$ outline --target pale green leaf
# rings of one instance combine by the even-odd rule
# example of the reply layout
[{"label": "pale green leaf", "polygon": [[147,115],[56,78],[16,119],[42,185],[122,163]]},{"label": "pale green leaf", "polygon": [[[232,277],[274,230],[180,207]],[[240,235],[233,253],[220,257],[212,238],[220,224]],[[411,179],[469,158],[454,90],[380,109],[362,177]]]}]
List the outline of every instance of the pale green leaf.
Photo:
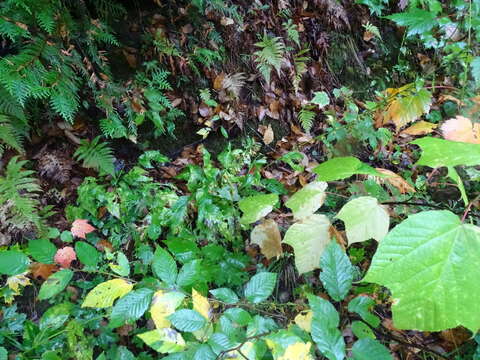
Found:
[{"label": "pale green leaf", "polygon": [[421,35],[429,31],[438,24],[435,14],[433,12],[416,8],[414,8],[407,11],[387,16],[387,18],[396,22],[399,26],[403,26],[408,28],[408,35],[411,36],[417,34]]},{"label": "pale green leaf", "polygon": [[214,297],[223,302],[229,304],[233,304],[238,303],[239,299],[236,293],[232,290],[228,288],[220,288],[216,289],[210,290],[210,292]]},{"label": "pale green leaf", "polygon": [[159,353],[173,353],[182,351],[185,348],[186,344],[181,334],[173,329],[169,328],[162,328],[153,330],[143,333],[136,335],[149,346]]},{"label": "pale green leaf", "polygon": [[320,263],[320,259],[325,248],[330,241],[329,229],[330,227],[330,221],[326,216],[314,214],[307,218],[290,226],[285,235],[283,242],[293,247],[295,255],[295,264],[299,273],[302,274],[313,270],[319,267]]},{"label": "pale green leaf", "polygon": [[394,303],[392,307],[394,324],[399,329],[414,329],[424,331],[438,331],[463,325],[475,333],[480,327],[480,313],[476,310],[480,292],[478,281],[480,277],[480,227],[462,223],[458,216],[448,211],[426,211],[411,216],[394,228],[380,244],[364,281],[377,283],[386,286],[391,290]]},{"label": "pale green leaf", "polygon": [[72,278],[74,273],[68,269],[63,269],[48,277],[46,281],[42,285],[39,292],[38,296],[39,300],[45,300],[50,298],[58,294],[65,289],[68,284]]},{"label": "pale green leaf", "polygon": [[392,360],[393,358],[388,349],[382,344],[376,340],[369,338],[364,338],[359,340],[353,345],[352,350],[353,360]]},{"label": "pale green leaf", "polygon": [[474,80],[478,88],[480,85],[480,56],[478,56],[474,58],[470,65],[471,65],[471,72]]},{"label": "pale green leaf", "polygon": [[389,225],[389,215],[387,211],[375,198],[366,196],[354,199],[345,204],[339,212],[336,217],[340,219],[345,223],[346,233],[349,245],[358,242],[362,242],[372,238],[380,242],[388,233]]},{"label": "pale green leaf", "polygon": [[125,277],[129,276],[130,271],[130,267],[129,262],[127,258],[123,252],[118,252],[117,255],[117,264],[110,263],[109,265],[112,271],[121,276]]},{"label": "pale green leaf", "polygon": [[201,314],[194,310],[186,309],[182,309],[175,312],[167,318],[171,321],[171,322],[178,330],[186,332],[193,332],[198,330],[202,328],[206,325],[207,321]]},{"label": "pale green leaf", "polygon": [[8,250],[6,251],[0,252],[0,274],[8,275],[11,276],[15,275],[20,274],[26,271],[30,262],[29,258],[23,253],[19,251],[15,250]]},{"label": "pale green leaf", "polygon": [[262,194],[249,197],[242,199],[239,203],[239,208],[243,211],[243,215],[240,221],[243,224],[249,224],[255,222],[259,220],[268,214],[272,211],[273,207],[278,201],[278,194]]},{"label": "pale green leaf", "polygon": [[353,277],[353,267],[348,257],[336,241],[331,241],[329,245],[326,248],[320,260],[320,266],[323,271],[321,272],[320,277],[321,281],[331,298],[337,301],[343,300],[348,293],[352,285]]},{"label": "pale green leaf", "polygon": [[422,153],[420,158],[416,164],[428,166],[433,168],[445,166],[456,166],[460,165],[473,166],[480,164],[480,144],[465,143],[430,137],[425,137],[416,140],[410,143],[420,146],[422,149]]},{"label": "pale green leaf", "polygon": [[323,91],[319,91],[314,93],[314,97],[311,101],[312,103],[318,105],[321,109],[330,103],[330,100],[327,93]]},{"label": "pale green leaf", "polygon": [[384,175],[379,173],[372,167],[363,163],[355,157],[337,157],[322,163],[312,170],[318,175],[317,179],[323,181],[332,181],[339,180],[351,177],[352,175],[361,174],[373,175],[375,176],[384,177]]},{"label": "pale green leaf", "polygon": [[276,283],[277,277],[277,273],[266,272],[262,272],[253,276],[246,285],[244,293],[247,300],[253,303],[258,303],[263,301],[267,299],[272,293],[274,289]]},{"label": "pale green leaf", "polygon": [[153,272],[160,280],[165,281],[169,285],[175,284],[177,277],[177,266],[175,261],[169,252],[160,247],[156,248],[152,264],[152,268]]},{"label": "pale green leaf", "polygon": [[293,211],[294,218],[298,220],[299,219],[303,219],[310,216],[322,206],[325,200],[326,195],[325,191],[328,185],[326,182],[313,182],[308,184],[300,190],[295,193],[285,204],[289,208]]},{"label": "pale green leaf", "polygon": [[112,310],[110,317],[110,327],[114,328],[122,325],[126,322],[134,321],[140,318],[148,308],[151,302],[153,295],[153,291],[147,288],[143,288],[138,290],[132,291],[117,301]]},{"label": "pale green leaf", "polygon": [[127,281],[123,279],[114,279],[99,284],[93,289],[88,293],[81,307],[107,308],[112,306],[115,300],[124,296],[130,292],[133,288],[133,284],[131,284]]}]

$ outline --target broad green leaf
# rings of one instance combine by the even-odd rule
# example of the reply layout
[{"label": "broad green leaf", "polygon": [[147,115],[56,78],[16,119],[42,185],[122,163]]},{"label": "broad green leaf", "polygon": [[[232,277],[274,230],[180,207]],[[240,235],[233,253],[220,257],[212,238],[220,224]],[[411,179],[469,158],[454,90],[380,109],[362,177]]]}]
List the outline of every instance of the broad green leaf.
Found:
[{"label": "broad green leaf", "polygon": [[197,280],[200,275],[201,269],[201,260],[196,259],[187,263],[181,268],[177,278],[177,285],[184,287],[194,284]]},{"label": "broad green leaf", "polygon": [[354,335],[359,339],[368,338],[375,339],[376,337],[371,328],[363,322],[359,321],[353,321],[351,325],[351,329]]},{"label": "broad green leaf", "polygon": [[339,180],[351,177],[353,175],[360,174],[375,175],[373,176],[385,177],[372,167],[363,163],[355,157],[337,157],[322,163],[312,170],[318,175],[317,179],[323,181],[332,181]]},{"label": "broad green leaf", "polygon": [[240,221],[243,224],[249,224],[255,222],[259,220],[268,214],[272,211],[273,207],[278,201],[278,194],[262,194],[249,197],[242,199],[239,203],[239,208],[243,211],[243,215]]},{"label": "broad green leaf", "polygon": [[39,322],[39,326],[40,330],[51,329],[57,329],[63,325],[67,321],[71,314],[74,307],[72,303],[67,302],[58,304],[48,308],[42,316]]},{"label": "broad green leaf", "polygon": [[339,324],[339,315],[332,304],[326,300],[319,297],[318,296],[308,295],[308,300],[313,312],[313,316],[311,326],[311,335],[321,353],[330,360],[343,360],[345,357],[345,343],[341,333],[338,328]]},{"label": "broad green leaf", "polygon": [[364,338],[359,340],[353,345],[352,350],[353,360],[392,360],[393,358],[388,349],[382,344],[376,340],[369,338]]},{"label": "broad green leaf", "polygon": [[217,355],[213,352],[212,348],[207,344],[203,344],[198,347],[192,360],[215,360],[217,359]]},{"label": "broad green leaf", "polygon": [[480,293],[478,282],[480,275],[480,227],[462,223],[456,215],[448,211],[426,211],[411,216],[394,228],[380,244],[364,281],[377,283],[386,286],[391,290],[394,303],[392,307],[394,324],[399,329],[414,329],[424,331],[438,331],[463,325],[475,333],[480,327],[480,314],[476,309]]},{"label": "broad green leaf", "polygon": [[170,328],[162,328],[153,330],[143,333],[136,335],[149,346],[156,351],[160,353],[169,353],[180,352],[185,348],[186,344],[181,334],[174,330]]},{"label": "broad green leaf", "polygon": [[348,257],[338,244],[338,243],[332,240],[326,248],[320,260],[320,266],[323,271],[321,272],[320,277],[321,281],[331,298],[337,301],[343,300],[348,293],[352,285],[353,277],[353,267]]},{"label": "broad green leaf", "polygon": [[110,317],[111,322],[109,324],[111,328],[115,328],[124,325],[125,322],[131,322],[140,318],[148,308],[151,302],[153,295],[153,291],[147,288],[143,288],[138,290],[132,291],[117,301],[112,310]]},{"label": "broad green leaf", "polygon": [[252,318],[250,314],[245,310],[237,307],[238,308],[230,308],[225,311],[224,314],[227,318],[241,326],[245,326],[249,324],[252,320]]},{"label": "broad green leaf", "polygon": [[167,318],[171,321],[171,322],[178,330],[186,332],[193,332],[198,330],[202,328],[206,325],[207,321],[201,314],[194,310],[186,309],[182,309],[175,312]]},{"label": "broad green leaf", "polygon": [[297,220],[301,219],[300,220],[310,216],[322,206],[325,200],[326,196],[325,191],[328,185],[326,182],[313,182],[308,184],[300,190],[295,193],[285,204],[289,208],[293,211],[294,218]]},{"label": "broad green leaf", "polygon": [[312,103],[318,105],[321,109],[330,103],[330,100],[327,93],[323,91],[319,91],[314,93],[314,97],[311,101]]},{"label": "broad green leaf", "polygon": [[274,289],[276,283],[277,277],[277,273],[263,272],[257,274],[252,277],[246,285],[244,292],[244,294],[247,300],[253,303],[258,303],[263,301],[267,299],[272,293]]},{"label": "broad green leaf", "polygon": [[344,221],[349,245],[358,242],[362,242],[373,238],[379,242],[387,235],[389,227],[389,215],[386,209],[378,203],[377,199],[367,196],[354,199],[345,204],[339,212],[336,217]]},{"label": "broad green leaf", "polygon": [[414,8],[407,11],[387,16],[388,19],[392,20],[397,23],[397,25],[409,28],[407,34],[410,36],[417,34],[421,35],[429,31],[438,24],[437,22],[435,13],[429,11],[423,10],[416,8]]},{"label": "broad green leaf", "polygon": [[133,287],[133,284],[131,284],[127,281],[123,279],[114,279],[99,284],[88,293],[81,307],[106,308],[111,307],[116,299],[123,297],[131,291]]},{"label": "broad green leaf", "polygon": [[175,312],[176,308],[181,304],[185,297],[185,295],[180,292],[176,291],[172,291],[166,292],[162,290],[158,290],[154,295],[151,306],[150,311],[151,316],[157,328],[165,328],[170,327],[171,324],[167,317]]},{"label": "broad green leaf", "polygon": [[117,349],[115,356],[115,359],[118,360],[136,360],[136,358],[133,354],[133,353],[128,350],[125,346],[119,346]]},{"label": "broad green leaf", "polygon": [[30,262],[29,258],[23,253],[19,251],[13,250],[8,250],[6,251],[0,252],[0,274],[8,275],[11,276],[15,275],[20,274],[26,271]]},{"label": "broad green leaf", "polygon": [[295,255],[295,264],[299,273],[302,274],[313,270],[319,267],[322,253],[330,241],[329,229],[331,224],[327,216],[314,214],[307,218],[290,226],[285,235],[283,242],[293,247]]},{"label": "broad green leaf", "polygon": [[54,244],[52,244],[49,240],[45,239],[40,239],[36,240],[30,240],[28,244],[28,253],[37,261],[41,263],[48,264],[54,264],[54,257],[57,251],[57,249]]},{"label": "broad green leaf", "polygon": [[174,285],[176,281],[177,277],[177,266],[175,261],[168,251],[160,247],[157,247],[154,256],[152,264],[152,268],[153,272],[160,280],[165,281],[169,285]]},{"label": "broad green leaf", "polygon": [[281,256],[283,252],[281,244],[281,235],[277,224],[274,220],[270,219],[266,219],[261,223],[256,226],[252,231],[250,235],[251,243],[259,246],[262,254],[268,259]]},{"label": "broad green leaf", "polygon": [[361,295],[349,301],[348,310],[350,312],[354,312],[360,315],[360,317],[374,328],[378,327],[380,324],[380,319],[375,315],[371,313],[371,311],[375,305],[375,301],[371,298],[367,296]]},{"label": "broad green leaf", "polygon": [[100,254],[95,247],[83,241],[79,241],[75,243],[75,251],[79,261],[88,266],[95,267],[98,263],[100,259]]},{"label": "broad green leaf", "polygon": [[422,153],[420,158],[416,164],[428,166],[433,168],[445,166],[456,166],[460,165],[473,166],[480,164],[480,144],[476,144],[459,142],[430,137],[425,137],[416,140],[410,143],[420,146],[422,149]]},{"label": "broad green leaf", "polygon": [[68,269],[63,269],[48,277],[46,281],[42,285],[39,292],[39,297],[38,295],[39,300],[45,300],[50,298],[58,294],[65,289],[68,284],[72,278],[74,273]]},{"label": "broad green leaf", "polygon": [[109,265],[112,271],[121,276],[125,277],[129,276],[130,272],[130,267],[129,262],[127,258],[123,252],[118,252],[117,255],[117,264],[110,263]]},{"label": "broad green leaf", "polygon": [[209,338],[208,343],[211,347],[214,352],[218,354],[219,353],[226,350],[230,349],[234,347],[238,344],[232,340],[226,335],[222,333],[216,332]]},{"label": "broad green leaf", "polygon": [[7,360],[8,358],[8,354],[7,350],[3,347],[0,347],[0,360]]},{"label": "broad green leaf", "polygon": [[233,304],[238,303],[239,299],[236,293],[232,290],[228,288],[220,288],[216,289],[210,290],[210,292],[214,297],[223,302],[227,304]]}]

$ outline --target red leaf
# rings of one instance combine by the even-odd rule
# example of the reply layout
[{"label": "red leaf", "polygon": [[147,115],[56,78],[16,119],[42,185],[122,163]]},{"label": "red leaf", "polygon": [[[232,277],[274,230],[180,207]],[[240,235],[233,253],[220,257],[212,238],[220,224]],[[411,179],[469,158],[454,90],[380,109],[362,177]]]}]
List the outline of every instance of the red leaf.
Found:
[{"label": "red leaf", "polygon": [[56,255],[55,253],[54,261],[62,267],[65,268],[70,268],[71,262],[77,259],[76,254],[73,248],[71,247],[64,247],[64,248],[57,250]]},{"label": "red leaf", "polygon": [[89,224],[88,225],[88,220],[81,219],[77,219],[72,223],[71,232],[74,236],[76,236],[80,238],[86,239],[86,234],[87,234],[94,231],[95,229],[94,227]]}]

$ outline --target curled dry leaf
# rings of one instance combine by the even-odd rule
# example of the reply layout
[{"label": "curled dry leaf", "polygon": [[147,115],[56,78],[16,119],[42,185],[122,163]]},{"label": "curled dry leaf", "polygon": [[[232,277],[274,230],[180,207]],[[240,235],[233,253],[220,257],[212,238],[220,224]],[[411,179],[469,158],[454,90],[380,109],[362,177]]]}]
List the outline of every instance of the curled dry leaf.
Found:
[{"label": "curled dry leaf", "polygon": [[269,124],[265,131],[263,135],[263,140],[266,145],[271,144],[274,139],[274,133],[272,128],[270,124]]},{"label": "curled dry leaf", "polygon": [[417,136],[420,135],[425,135],[433,132],[435,128],[439,125],[424,121],[423,120],[417,122],[413,125],[402,131],[400,134],[405,135]]},{"label": "curled dry leaf", "polygon": [[474,123],[469,119],[465,117],[461,116],[456,116],[458,117],[447,120],[441,127],[442,133],[444,138],[448,140],[462,142],[480,144],[480,123]]},{"label": "curled dry leaf", "polygon": [[410,192],[415,192],[415,189],[404,179],[399,175],[387,169],[379,168],[375,168],[378,172],[388,176],[384,178],[379,180],[383,182],[387,181],[388,182],[393,186],[397,188],[402,194]]},{"label": "curled dry leaf", "polygon": [[33,263],[30,268],[31,273],[34,278],[37,279],[41,278],[45,280],[51,275],[58,270],[58,266],[54,264]]},{"label": "curled dry leaf", "polygon": [[282,255],[281,237],[279,229],[277,223],[271,219],[267,219],[252,230],[250,238],[251,238],[251,243],[259,246],[263,255],[268,259]]},{"label": "curled dry leaf", "polygon": [[68,247],[68,246],[58,250],[57,251],[54,258],[55,263],[59,264],[61,267],[66,268],[70,268],[72,260],[73,261],[77,259],[76,255],[75,250],[71,247]]},{"label": "curled dry leaf", "polygon": [[86,239],[86,234],[93,232],[96,228],[89,224],[88,225],[88,220],[80,219],[76,219],[72,224],[71,231],[72,235],[84,239]]}]

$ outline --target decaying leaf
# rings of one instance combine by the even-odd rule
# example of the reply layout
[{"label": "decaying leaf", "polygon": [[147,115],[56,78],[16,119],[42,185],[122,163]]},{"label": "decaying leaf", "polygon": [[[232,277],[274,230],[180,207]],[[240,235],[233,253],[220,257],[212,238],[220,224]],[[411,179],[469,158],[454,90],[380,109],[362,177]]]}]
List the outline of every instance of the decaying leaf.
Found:
[{"label": "decaying leaf", "polygon": [[68,246],[61,249],[58,249],[55,255],[54,259],[55,263],[59,264],[61,267],[66,268],[70,268],[72,260],[73,261],[77,259],[76,255],[75,250],[71,247]]},{"label": "decaying leaf", "polygon": [[387,177],[378,180],[383,182],[388,181],[392,186],[396,187],[402,194],[410,192],[415,192],[415,189],[404,179],[399,175],[387,169],[380,168],[376,168],[377,171],[387,176]]},{"label": "decaying leaf", "polygon": [[480,144],[480,123],[474,123],[468,118],[461,116],[457,116],[457,117],[450,119],[443,123],[441,127],[442,133],[444,138],[448,140],[454,141],[471,143]]},{"label": "decaying leaf", "polygon": [[33,263],[30,268],[31,273],[34,278],[37,279],[41,278],[45,280],[51,275],[58,270],[58,266],[54,264]]},{"label": "decaying leaf", "polygon": [[205,297],[194,289],[192,287],[192,293],[193,309],[199,313],[207,320],[209,320],[211,316],[210,312],[210,305],[207,298]]},{"label": "decaying leaf", "polygon": [[277,224],[273,219],[268,219],[263,222],[255,227],[252,231],[250,236],[252,244],[255,244],[259,246],[263,255],[268,259],[275,257],[279,257],[283,253],[281,243],[281,235]]},{"label": "decaying leaf", "polygon": [[86,239],[86,234],[93,232],[96,228],[94,227],[88,223],[88,220],[81,219],[77,219],[72,223],[71,232],[72,234],[77,237],[84,239]]},{"label": "decaying leaf", "polygon": [[296,325],[297,325],[303,330],[307,332],[311,332],[311,325],[313,316],[313,312],[312,310],[308,310],[308,311],[300,313],[296,316],[294,320]]},{"label": "decaying leaf", "polygon": [[25,273],[15,275],[15,276],[8,277],[6,282],[8,287],[13,291],[15,295],[19,295],[20,293],[21,288],[31,284],[30,279],[25,275],[29,272],[25,272]]},{"label": "decaying leaf", "polygon": [[271,144],[274,139],[274,133],[272,128],[270,124],[269,124],[265,131],[263,135],[263,140],[266,145]]},{"label": "decaying leaf", "polygon": [[402,131],[400,134],[415,136],[421,135],[425,135],[433,132],[435,128],[439,125],[425,121],[421,121],[417,122],[413,125]]}]

